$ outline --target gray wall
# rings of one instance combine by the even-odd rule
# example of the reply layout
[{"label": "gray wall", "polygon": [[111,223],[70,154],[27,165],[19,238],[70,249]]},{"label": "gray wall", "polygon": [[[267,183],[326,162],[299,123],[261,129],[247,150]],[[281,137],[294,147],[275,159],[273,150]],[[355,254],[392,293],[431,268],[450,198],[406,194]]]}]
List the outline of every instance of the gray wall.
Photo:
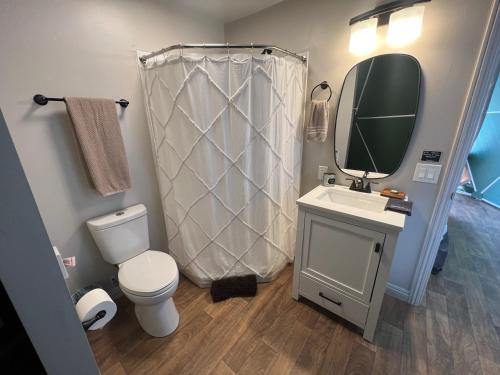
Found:
[{"label": "gray wall", "polygon": [[[0,64],[1,83],[0,102],[17,150],[52,243],[58,246],[63,256],[77,256],[77,268],[70,271],[69,287],[74,290],[92,282],[109,279],[115,272],[114,268],[103,261],[84,224],[86,219],[140,202],[148,206],[151,244],[152,249],[166,249],[166,240],[138,72],[136,64],[135,49],[151,50],[182,41],[220,42],[224,38],[223,25],[169,7],[162,1],[111,0],[2,0],[0,4],[0,46],[2,53]],[[130,99],[131,105],[119,115],[130,167],[133,188],[130,192],[102,198],[89,185],[64,104],[54,102],[42,107],[33,104],[31,97],[37,93],[53,96],[85,96]]]},{"label": "gray wall", "polygon": [[[423,150],[443,150],[442,163],[446,166],[470,83],[491,8],[494,0],[438,0],[426,4],[422,36],[411,45],[398,49],[386,47],[382,39],[373,55],[394,52],[407,53],[416,57],[422,66],[423,80],[419,113],[411,143],[402,165],[395,175],[380,182],[376,189],[388,186],[406,191],[414,202],[413,215],[408,218],[406,227],[399,240],[389,282],[405,290],[409,289],[440,184],[435,185],[412,182],[413,172]],[[329,80],[335,92],[333,103],[337,100],[344,77],[351,67],[368,56],[356,57],[348,52],[349,32],[348,19],[371,9],[380,2],[366,0],[346,1],[316,0],[287,0],[269,9],[227,25],[225,29],[227,42],[268,41],[295,51],[309,50],[310,54],[309,67],[309,90],[321,80]],[[327,142],[322,145],[305,143],[303,160],[302,183],[302,194],[319,184],[316,178],[317,165],[328,165],[335,171],[332,140],[333,132],[331,127]],[[378,35],[384,38],[387,26],[378,28]],[[332,119],[336,112],[332,107]]]},{"label": "gray wall", "polygon": [[[70,288],[75,289],[92,282],[108,279],[116,271],[103,261],[84,224],[86,219],[138,202],[146,204],[150,212],[151,248],[165,249],[166,243],[161,211],[135,58],[135,49],[151,50],[177,42],[214,42],[224,40],[235,42],[271,42],[293,50],[310,52],[309,88],[323,80],[329,80],[334,91],[331,118],[335,117],[335,106],[344,77],[350,68],[368,56],[357,57],[348,53],[349,30],[348,19],[376,6],[376,1],[287,0],[273,7],[222,28],[222,24],[169,7],[163,1],[101,0],[3,0],[0,4],[0,46],[2,51],[0,103],[52,243],[58,246],[64,256],[77,255],[77,268],[70,271]],[[426,4],[422,38],[405,48],[391,49],[381,42],[373,54],[400,52],[414,55],[422,65],[423,81],[419,116],[408,152],[399,171],[377,187],[389,186],[406,191],[415,203],[414,210],[399,241],[390,281],[404,290],[409,288],[439,186],[412,182],[413,170],[422,150],[441,150],[446,165],[490,10],[493,0],[438,0]],[[90,188],[63,103],[51,103],[44,108],[32,104],[31,97],[36,93],[57,96],[67,95],[126,98],[132,103],[123,113],[121,121],[132,176],[133,190],[103,199]],[[319,184],[315,178],[318,164],[327,165],[334,171],[332,129],[325,144],[304,144],[302,194]],[[386,29],[379,26],[379,35],[384,36]]]},{"label": "gray wall", "polygon": [[[0,113],[0,173],[2,180],[0,184],[0,278],[33,345],[48,374],[80,374],[90,375],[99,373],[94,358],[61,273],[35,202],[1,112]],[[1,363],[2,371],[7,372],[6,363]]]}]

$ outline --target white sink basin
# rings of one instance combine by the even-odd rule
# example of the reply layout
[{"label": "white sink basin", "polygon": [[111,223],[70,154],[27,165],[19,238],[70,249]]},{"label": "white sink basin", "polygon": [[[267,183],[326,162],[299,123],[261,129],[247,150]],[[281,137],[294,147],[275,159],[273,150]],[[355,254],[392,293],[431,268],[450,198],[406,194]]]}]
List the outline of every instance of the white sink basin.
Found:
[{"label": "white sink basin", "polygon": [[330,187],[317,196],[317,199],[331,203],[343,205],[379,213],[384,211],[387,200],[386,198],[379,196],[373,196],[372,194],[362,193]]},{"label": "white sink basin", "polygon": [[378,192],[366,193],[351,191],[348,187],[337,185],[330,187],[319,186],[297,200],[297,204],[344,216],[375,223],[394,228],[403,229],[406,215],[390,211],[384,211],[388,199],[384,197],[380,196]]}]

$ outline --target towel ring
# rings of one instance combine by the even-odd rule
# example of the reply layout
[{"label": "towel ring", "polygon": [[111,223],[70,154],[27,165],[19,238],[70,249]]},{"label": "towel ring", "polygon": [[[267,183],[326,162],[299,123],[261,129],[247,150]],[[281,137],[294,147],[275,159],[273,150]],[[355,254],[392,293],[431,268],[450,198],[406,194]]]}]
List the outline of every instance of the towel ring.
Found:
[{"label": "towel ring", "polygon": [[327,100],[327,101],[331,101],[330,100],[332,96],[332,90],[327,81],[323,81],[314,87],[311,91],[311,95],[310,96],[312,101],[313,96],[313,92],[319,87],[323,90],[327,89],[328,87],[330,94],[329,92],[329,96]]}]

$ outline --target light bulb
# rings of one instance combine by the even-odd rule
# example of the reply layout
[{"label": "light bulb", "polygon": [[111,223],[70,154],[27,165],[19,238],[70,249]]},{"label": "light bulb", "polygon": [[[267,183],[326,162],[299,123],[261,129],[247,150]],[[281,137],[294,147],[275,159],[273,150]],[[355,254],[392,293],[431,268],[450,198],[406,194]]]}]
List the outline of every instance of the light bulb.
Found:
[{"label": "light bulb", "polygon": [[386,42],[392,46],[404,46],[416,40],[421,34],[425,6],[414,6],[400,10],[391,14],[389,24]]},{"label": "light bulb", "polygon": [[376,40],[377,18],[370,18],[370,19],[363,21],[355,23],[351,26],[351,31],[349,47],[349,52],[358,55],[366,54],[374,50],[376,46]]}]

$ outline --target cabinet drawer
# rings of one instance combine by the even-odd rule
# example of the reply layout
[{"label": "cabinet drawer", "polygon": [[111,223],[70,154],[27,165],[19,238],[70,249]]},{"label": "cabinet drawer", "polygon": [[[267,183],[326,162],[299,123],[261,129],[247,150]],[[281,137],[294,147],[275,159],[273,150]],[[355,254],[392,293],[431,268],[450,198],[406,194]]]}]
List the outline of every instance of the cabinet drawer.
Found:
[{"label": "cabinet drawer", "polygon": [[365,304],[354,299],[353,299],[332,287],[326,285],[320,281],[307,276],[301,272],[299,280],[299,294],[314,302],[332,312],[340,316],[362,328],[364,328],[369,307]]}]

